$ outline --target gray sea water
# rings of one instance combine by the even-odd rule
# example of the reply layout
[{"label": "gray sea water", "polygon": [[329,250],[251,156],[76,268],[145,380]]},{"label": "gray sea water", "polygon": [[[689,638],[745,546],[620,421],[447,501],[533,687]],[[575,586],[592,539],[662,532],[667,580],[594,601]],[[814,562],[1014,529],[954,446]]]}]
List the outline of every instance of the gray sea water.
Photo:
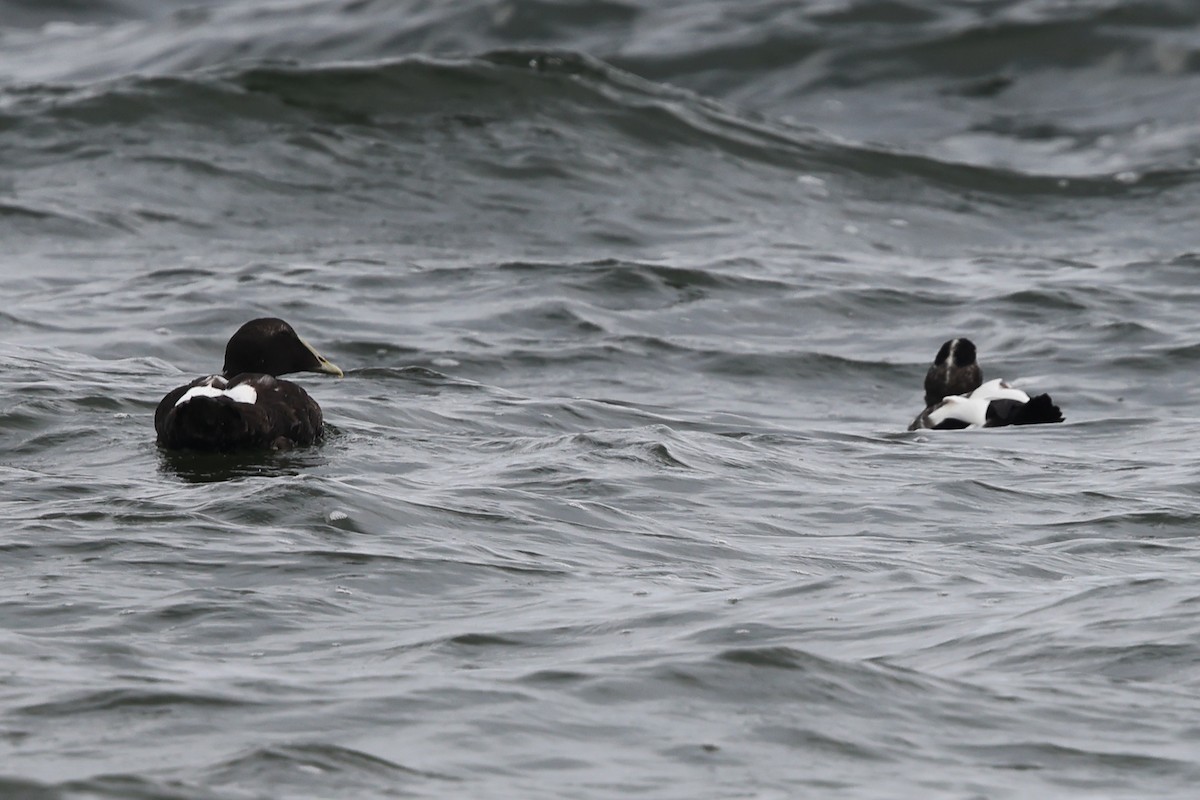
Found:
[{"label": "gray sea water", "polygon": [[[1200,392],[1200,5],[1180,1],[654,0],[209,0],[0,0],[0,798],[29,800],[323,798],[1194,798],[1200,781]],[[281,315],[347,374],[298,377],[325,410],[329,438],[321,448],[239,458],[165,454],[154,446],[153,407],[171,387],[220,368],[224,342],[244,320]],[[951,335],[975,340],[984,372],[1054,396],[1066,424],[975,432],[907,433],[933,353]]]}]

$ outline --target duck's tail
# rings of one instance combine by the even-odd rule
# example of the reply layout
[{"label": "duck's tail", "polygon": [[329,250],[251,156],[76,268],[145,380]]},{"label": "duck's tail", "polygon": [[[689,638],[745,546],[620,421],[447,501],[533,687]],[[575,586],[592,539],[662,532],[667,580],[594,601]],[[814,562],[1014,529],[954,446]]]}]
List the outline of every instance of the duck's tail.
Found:
[{"label": "duck's tail", "polygon": [[1001,399],[992,401],[988,406],[986,427],[998,427],[1002,426],[1056,423],[1063,422],[1065,418],[1047,393],[1032,397],[1028,402],[1023,403],[1017,400]]},{"label": "duck's tail", "polygon": [[226,397],[200,397],[192,397],[171,410],[159,435],[159,443],[171,449],[190,449],[212,451],[228,451],[251,445],[260,445],[265,443],[255,441],[253,418],[257,412],[252,404],[235,402]]},{"label": "duck's tail", "polygon": [[1021,407],[1013,420],[1012,424],[1016,425],[1033,424],[1060,423],[1065,420],[1059,407],[1055,405],[1048,394],[1042,394],[1033,397]]}]

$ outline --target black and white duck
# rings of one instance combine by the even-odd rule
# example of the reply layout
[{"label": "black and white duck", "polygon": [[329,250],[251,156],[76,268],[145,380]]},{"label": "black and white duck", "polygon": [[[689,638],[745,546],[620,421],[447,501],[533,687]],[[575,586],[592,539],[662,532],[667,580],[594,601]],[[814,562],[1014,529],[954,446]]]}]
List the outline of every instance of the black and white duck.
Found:
[{"label": "black and white duck", "polygon": [[314,372],[342,376],[344,372],[300,338],[288,323],[278,318],[259,318],[246,323],[233,334],[226,347],[223,372],[199,378],[166,394],[154,412],[158,445],[171,450],[185,449],[224,452],[255,449],[284,449],[315,444],[323,438],[323,417],[320,407],[300,385],[277,377],[295,372]]},{"label": "black and white duck", "polygon": [[925,378],[925,409],[909,426],[908,431],[923,429],[946,430],[1063,422],[1064,416],[1047,393],[1032,397],[1000,379],[984,382],[982,371],[977,362],[976,346],[967,338],[954,338],[942,344]]}]

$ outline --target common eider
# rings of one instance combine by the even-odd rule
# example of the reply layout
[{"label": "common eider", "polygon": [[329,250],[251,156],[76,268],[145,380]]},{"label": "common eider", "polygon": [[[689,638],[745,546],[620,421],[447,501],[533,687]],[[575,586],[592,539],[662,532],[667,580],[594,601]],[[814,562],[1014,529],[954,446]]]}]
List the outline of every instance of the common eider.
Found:
[{"label": "common eider", "polygon": [[909,432],[921,429],[945,430],[1063,422],[1063,415],[1047,393],[1032,397],[999,379],[983,382],[981,369],[976,362],[976,347],[969,339],[957,338],[943,343],[925,378],[925,394],[926,408],[908,427]]},{"label": "common eider", "polygon": [[283,449],[314,444],[323,437],[321,407],[299,385],[276,376],[303,371],[323,373],[342,377],[343,372],[300,338],[287,322],[274,318],[259,318],[246,323],[228,340],[222,374],[204,376],[169,392],[158,405],[154,418],[158,444],[164,448],[227,452],[251,449]]}]

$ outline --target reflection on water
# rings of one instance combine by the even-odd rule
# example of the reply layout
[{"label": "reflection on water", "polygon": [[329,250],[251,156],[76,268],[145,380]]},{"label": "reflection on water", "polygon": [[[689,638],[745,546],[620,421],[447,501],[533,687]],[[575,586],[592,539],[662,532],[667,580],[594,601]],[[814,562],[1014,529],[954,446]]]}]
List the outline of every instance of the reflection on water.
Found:
[{"label": "reflection on water", "polygon": [[189,451],[171,451],[160,448],[158,453],[159,467],[163,474],[191,483],[210,483],[239,478],[293,476],[308,472],[328,463],[328,459],[322,452],[322,445],[285,451],[272,451],[266,450],[230,453],[216,453]]}]

